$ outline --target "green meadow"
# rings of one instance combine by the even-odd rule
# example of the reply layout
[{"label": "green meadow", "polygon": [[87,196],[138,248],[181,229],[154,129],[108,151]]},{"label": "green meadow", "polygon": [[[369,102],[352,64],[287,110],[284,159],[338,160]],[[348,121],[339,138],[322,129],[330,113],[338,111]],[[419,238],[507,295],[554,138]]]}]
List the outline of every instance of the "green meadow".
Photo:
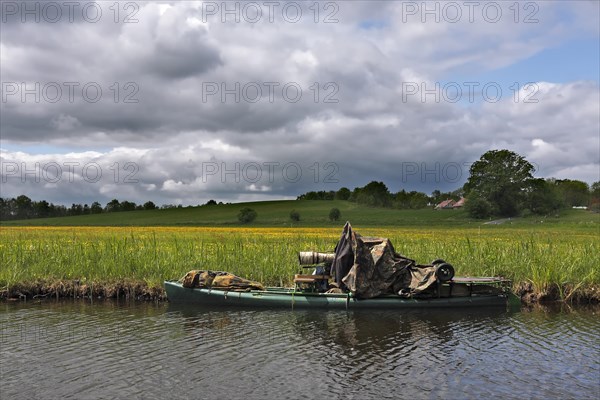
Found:
[{"label": "green meadow", "polygon": [[[469,219],[461,210],[398,210],[370,208],[343,201],[279,201],[146,211],[124,212],[3,223],[0,229],[0,288],[3,296],[36,295],[76,296],[90,294],[109,297],[142,295],[155,298],[162,295],[162,280],[179,278],[191,269],[224,270],[271,285],[291,285],[293,273],[298,273],[297,252],[307,250],[332,251],[339,237],[344,221],[349,220],[357,232],[365,235],[390,237],[397,251],[424,264],[441,257],[454,265],[458,275],[475,276],[503,276],[513,280],[515,290],[520,294],[531,294],[537,299],[595,301],[600,300],[600,216],[583,210],[568,210],[557,216],[522,218],[494,222]],[[259,215],[253,223],[242,226],[237,220],[237,212],[246,205],[255,209]],[[340,208],[341,221],[328,221],[328,214],[331,207]],[[292,209],[300,213],[301,221],[292,223],[288,215]]]}]

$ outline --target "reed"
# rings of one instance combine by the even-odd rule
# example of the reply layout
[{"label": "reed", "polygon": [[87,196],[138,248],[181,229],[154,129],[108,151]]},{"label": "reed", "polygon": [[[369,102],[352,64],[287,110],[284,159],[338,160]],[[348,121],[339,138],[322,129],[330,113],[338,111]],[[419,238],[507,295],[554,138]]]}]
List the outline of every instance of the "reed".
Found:
[{"label": "reed", "polygon": [[[270,285],[290,285],[293,274],[298,272],[297,252],[307,250],[333,251],[341,230],[330,228],[249,228],[91,227],[3,227],[0,231],[0,285],[7,294],[11,287],[20,287],[29,282],[60,282],[65,291],[76,290],[69,285],[85,288],[108,283],[122,287],[122,282],[142,282],[156,292],[160,290],[163,280],[179,278],[191,269],[223,270]],[[600,266],[600,246],[595,232],[587,230],[557,231],[552,230],[447,228],[420,230],[414,229],[370,229],[358,231],[364,235],[385,236],[390,238],[397,251],[425,265],[435,258],[442,258],[454,265],[458,275],[477,276],[503,276],[514,280],[516,289],[527,287],[539,296],[566,299],[599,299]]]}]

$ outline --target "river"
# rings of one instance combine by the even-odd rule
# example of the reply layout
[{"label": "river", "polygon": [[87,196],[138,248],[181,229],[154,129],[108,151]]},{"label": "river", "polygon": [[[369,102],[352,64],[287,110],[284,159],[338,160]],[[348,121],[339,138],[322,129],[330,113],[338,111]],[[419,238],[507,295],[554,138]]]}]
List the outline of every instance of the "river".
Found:
[{"label": "river", "polygon": [[382,311],[378,312],[250,310],[214,310],[175,306],[165,303],[120,303],[113,301],[44,301],[0,304],[0,398],[96,399],[101,398],[151,398],[280,399],[286,398],[407,399],[600,399],[600,308],[533,309],[514,312],[484,310],[451,312],[445,310],[421,312]]}]

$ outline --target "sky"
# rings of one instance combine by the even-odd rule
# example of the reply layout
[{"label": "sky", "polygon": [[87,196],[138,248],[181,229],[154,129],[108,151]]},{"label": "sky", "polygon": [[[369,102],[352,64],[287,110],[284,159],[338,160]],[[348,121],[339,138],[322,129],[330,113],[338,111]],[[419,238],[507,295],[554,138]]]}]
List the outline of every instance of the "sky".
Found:
[{"label": "sky", "polygon": [[26,196],[59,204],[107,202],[114,198],[142,203],[196,205],[212,200],[228,202],[292,199],[306,191],[361,187],[373,180],[384,182],[391,191],[450,191],[461,187],[468,178],[470,165],[489,149],[508,149],[523,156],[536,167],[535,177],[582,180],[590,184],[600,180],[600,1],[430,1],[257,1],[88,2],[0,1],[0,137],[1,197]]}]

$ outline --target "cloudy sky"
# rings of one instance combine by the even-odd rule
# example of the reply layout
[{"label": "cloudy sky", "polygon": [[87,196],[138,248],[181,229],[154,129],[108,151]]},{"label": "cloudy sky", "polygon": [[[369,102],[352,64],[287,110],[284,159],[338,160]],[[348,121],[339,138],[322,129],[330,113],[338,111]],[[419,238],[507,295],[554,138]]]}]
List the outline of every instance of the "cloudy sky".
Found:
[{"label": "cloudy sky", "polygon": [[537,167],[536,176],[578,179],[591,183],[600,180],[600,10],[598,1],[448,2],[375,1],[169,2],[3,2],[0,29],[0,110],[2,197],[26,196],[62,204],[102,202],[116,199],[161,204],[201,204],[210,199],[227,202],[292,198],[309,190],[332,190],[362,186],[372,180],[384,181],[393,193],[401,189],[425,191],[458,189],[467,178],[469,165],[488,150],[505,148],[518,152]]}]

